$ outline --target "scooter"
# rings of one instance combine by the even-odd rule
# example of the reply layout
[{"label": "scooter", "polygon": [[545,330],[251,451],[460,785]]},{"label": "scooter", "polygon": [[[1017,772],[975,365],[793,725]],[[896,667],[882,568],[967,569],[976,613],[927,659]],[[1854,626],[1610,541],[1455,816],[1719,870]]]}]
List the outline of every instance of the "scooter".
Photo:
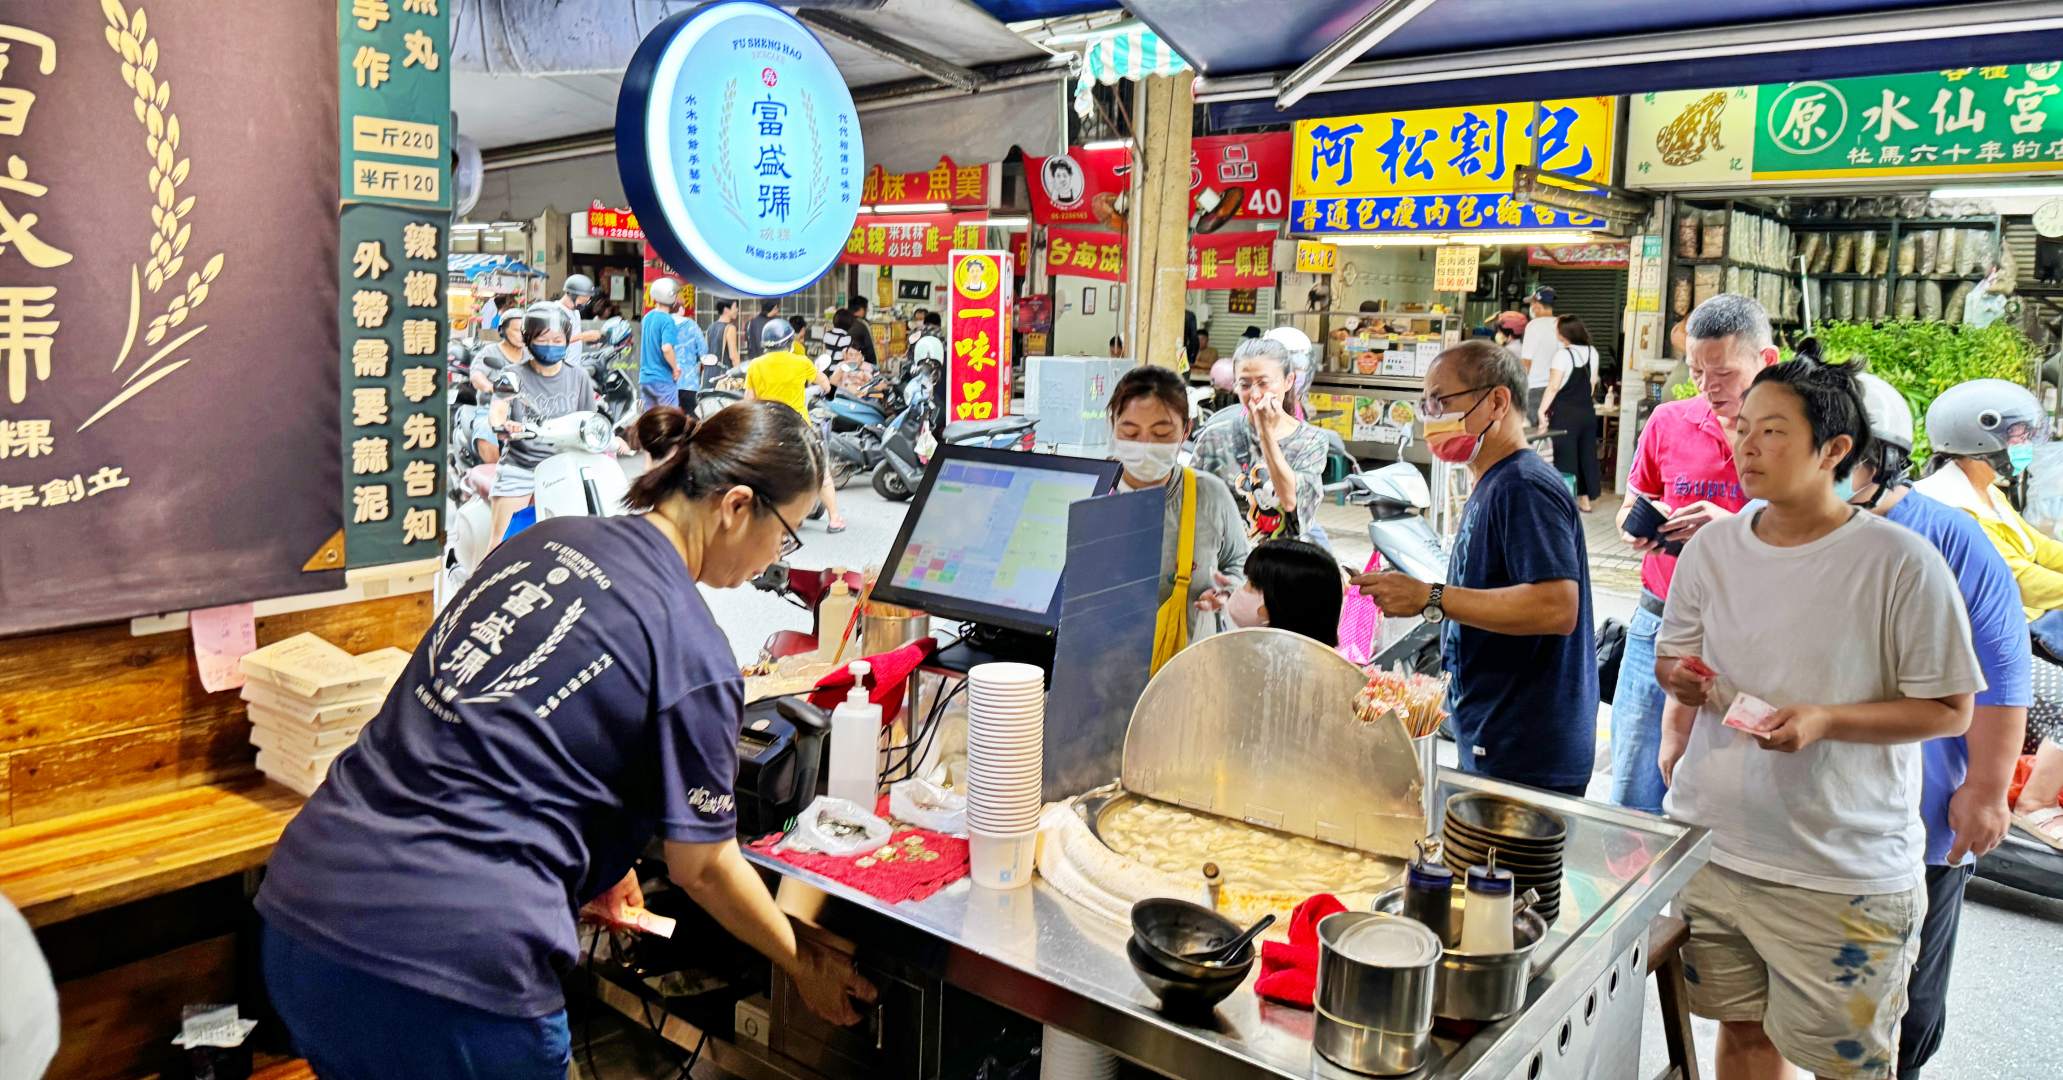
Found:
[{"label": "scooter", "polygon": [[882,459],[883,430],[894,404],[895,392],[887,387],[886,380],[876,377],[867,388],[870,393],[856,394],[836,389],[813,405],[811,416],[822,432],[829,461],[833,486],[842,489],[853,476],[868,472],[878,467]]},{"label": "scooter", "polygon": [[[611,516],[627,512],[622,502],[630,485],[614,453],[618,445],[615,418],[598,410],[567,414],[526,428],[512,438],[530,440],[552,451],[552,455],[535,468],[532,504],[537,522],[568,516]],[[440,602],[463,586],[494,544],[492,499],[474,496],[459,504],[447,503],[447,542],[440,582]]]},{"label": "scooter", "polygon": [[[933,398],[934,372],[931,365],[924,365],[912,375],[904,391],[906,406],[884,429],[882,443],[883,459],[873,472],[872,483],[877,494],[891,501],[909,500],[922,481],[924,470],[939,441],[932,433],[932,420],[937,405]],[[1028,451],[1034,448],[1037,419],[1030,417],[1006,417],[992,420],[955,421],[945,425],[943,441],[949,444]]]}]

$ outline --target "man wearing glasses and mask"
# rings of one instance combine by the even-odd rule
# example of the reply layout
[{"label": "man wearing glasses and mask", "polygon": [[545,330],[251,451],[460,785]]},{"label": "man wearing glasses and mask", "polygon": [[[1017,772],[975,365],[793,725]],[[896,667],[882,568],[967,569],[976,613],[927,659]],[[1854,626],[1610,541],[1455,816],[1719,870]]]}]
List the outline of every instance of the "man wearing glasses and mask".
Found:
[{"label": "man wearing glasses and mask", "polygon": [[1586,541],[1575,501],[1555,469],[1525,444],[1527,375],[1521,360],[1488,340],[1471,340],[1442,352],[1427,373],[1420,409],[1430,453],[1443,461],[1468,468],[1476,481],[1453,547],[1445,583],[1426,583],[1392,571],[1357,576],[1352,581],[1389,616],[1421,615],[1442,626],[1442,664],[1451,676],[1450,717],[1462,769],[1581,797],[1590,778],[1598,697]]}]

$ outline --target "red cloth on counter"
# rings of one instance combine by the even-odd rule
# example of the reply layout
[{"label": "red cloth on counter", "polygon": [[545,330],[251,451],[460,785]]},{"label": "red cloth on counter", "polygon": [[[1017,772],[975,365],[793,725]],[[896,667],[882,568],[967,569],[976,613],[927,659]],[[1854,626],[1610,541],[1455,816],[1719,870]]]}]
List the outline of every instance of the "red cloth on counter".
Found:
[{"label": "red cloth on counter", "polygon": [[[773,850],[783,834],[772,834],[749,845],[753,850],[859,890],[888,903],[926,899],[969,873],[968,840],[906,826],[896,829],[883,847],[904,849],[907,836],[921,836],[923,843],[921,850],[936,852],[940,858],[929,861],[906,858],[899,849],[897,859],[874,860],[872,866],[862,867],[857,862],[864,857],[871,857],[877,848],[851,856]],[[877,800],[876,814],[888,819],[886,795]]]},{"label": "red cloth on counter", "polygon": [[[884,725],[894,721],[900,710],[907,680],[938,649],[937,639],[926,637],[889,652],[855,659],[869,662],[874,683],[868,699],[882,708]],[[854,681],[849,663],[821,678],[807,700],[817,708],[829,710],[845,700]]]},{"label": "red cloth on counter", "polygon": [[1345,905],[1333,895],[1320,893],[1310,897],[1298,904],[1293,913],[1287,942],[1263,941],[1261,948],[1261,972],[1255,984],[1256,993],[1269,1000],[1305,1009],[1312,1008],[1319,962],[1318,922],[1328,915],[1346,910]]}]

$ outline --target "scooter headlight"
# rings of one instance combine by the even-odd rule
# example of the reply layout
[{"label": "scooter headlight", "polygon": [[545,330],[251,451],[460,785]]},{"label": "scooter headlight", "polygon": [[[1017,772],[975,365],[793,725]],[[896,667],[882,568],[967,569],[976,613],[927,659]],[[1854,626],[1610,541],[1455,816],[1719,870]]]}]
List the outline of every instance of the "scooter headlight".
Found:
[{"label": "scooter headlight", "polygon": [[582,420],[580,427],[580,438],[587,450],[598,454],[606,452],[613,445],[614,433],[611,423],[608,418],[598,413],[592,413]]}]

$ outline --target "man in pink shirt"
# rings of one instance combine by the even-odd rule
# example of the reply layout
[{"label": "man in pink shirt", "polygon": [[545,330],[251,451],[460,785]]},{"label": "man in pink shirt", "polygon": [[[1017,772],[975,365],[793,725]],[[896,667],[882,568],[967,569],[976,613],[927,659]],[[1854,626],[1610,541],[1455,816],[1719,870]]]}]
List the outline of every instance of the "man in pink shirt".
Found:
[{"label": "man in pink shirt", "polygon": [[[1629,496],[1617,517],[1622,531],[1638,497],[1651,501],[1668,517],[1661,531],[1674,547],[1711,522],[1738,512],[1747,500],[1736,475],[1732,449],[1733,420],[1755,376],[1778,357],[1768,313],[1756,300],[1738,294],[1720,294],[1699,305],[1686,320],[1690,373],[1699,395],[1658,406],[1642,429],[1628,479]],[[1666,787],[1658,766],[1665,708],[1675,708],[1658,685],[1654,672],[1655,642],[1677,559],[1652,541],[1625,535],[1628,544],[1645,553],[1641,571],[1643,593],[1627,633],[1626,650],[1611,703],[1612,801],[1627,807],[1660,814]]]}]

